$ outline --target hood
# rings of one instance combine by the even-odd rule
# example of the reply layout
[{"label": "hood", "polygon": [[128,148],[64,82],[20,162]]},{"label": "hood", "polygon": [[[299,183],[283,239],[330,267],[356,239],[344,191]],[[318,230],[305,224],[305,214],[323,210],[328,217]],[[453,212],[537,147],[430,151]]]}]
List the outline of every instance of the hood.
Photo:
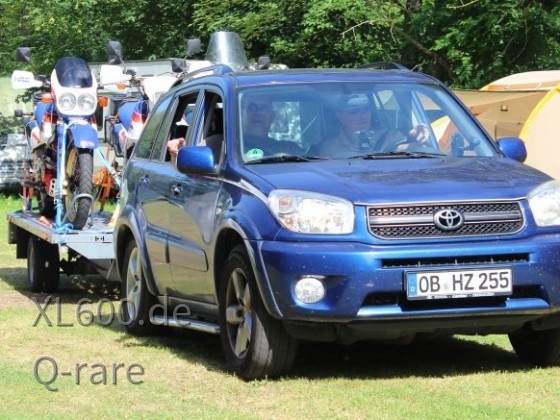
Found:
[{"label": "hood", "polygon": [[499,157],[487,158],[446,158],[354,160],[335,160],[298,163],[286,163],[246,165],[245,169],[269,184],[275,189],[296,189],[312,191],[344,197],[356,203],[417,202],[500,199],[514,199],[524,197],[534,188],[552,178],[532,168],[509,159]]}]

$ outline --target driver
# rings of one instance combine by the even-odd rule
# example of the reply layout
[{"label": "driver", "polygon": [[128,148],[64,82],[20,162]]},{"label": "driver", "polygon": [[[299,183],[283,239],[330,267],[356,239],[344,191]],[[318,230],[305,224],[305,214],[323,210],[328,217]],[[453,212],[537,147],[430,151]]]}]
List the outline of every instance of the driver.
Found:
[{"label": "driver", "polygon": [[[335,116],[340,124],[340,131],[321,146],[321,154],[336,158],[344,158],[358,155],[362,153],[372,153],[386,151],[398,151],[405,150],[414,142],[429,144],[429,132],[426,124],[419,124],[410,130],[407,138],[400,131],[373,128],[371,124],[372,114],[372,103],[365,94],[342,95],[338,108],[335,112]],[[396,146],[391,150],[390,145]]]}]

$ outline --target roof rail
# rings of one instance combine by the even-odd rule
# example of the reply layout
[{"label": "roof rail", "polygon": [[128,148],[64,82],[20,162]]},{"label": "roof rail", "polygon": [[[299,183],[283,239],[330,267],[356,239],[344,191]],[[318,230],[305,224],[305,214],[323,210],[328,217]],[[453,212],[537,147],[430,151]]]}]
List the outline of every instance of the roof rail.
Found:
[{"label": "roof rail", "polygon": [[230,66],[223,64],[216,64],[218,65],[213,65],[206,67],[201,68],[188,73],[183,74],[180,78],[182,81],[194,79],[195,78],[209,73],[213,75],[222,75],[228,73],[233,73],[234,71]]},{"label": "roof rail", "polygon": [[378,61],[380,62],[375,62],[359,66],[357,67],[360,68],[368,69],[391,70],[391,69],[398,70],[402,70],[409,71],[411,70],[401,64],[391,61]]}]

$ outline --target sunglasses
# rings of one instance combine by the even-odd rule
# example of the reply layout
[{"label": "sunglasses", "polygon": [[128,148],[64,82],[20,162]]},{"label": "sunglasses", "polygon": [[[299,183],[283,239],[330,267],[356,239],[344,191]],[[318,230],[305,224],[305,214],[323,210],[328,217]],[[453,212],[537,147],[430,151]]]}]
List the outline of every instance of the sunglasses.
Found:
[{"label": "sunglasses", "polygon": [[250,103],[249,102],[246,106],[246,110],[250,112],[271,112],[272,110],[272,105],[268,104]]}]

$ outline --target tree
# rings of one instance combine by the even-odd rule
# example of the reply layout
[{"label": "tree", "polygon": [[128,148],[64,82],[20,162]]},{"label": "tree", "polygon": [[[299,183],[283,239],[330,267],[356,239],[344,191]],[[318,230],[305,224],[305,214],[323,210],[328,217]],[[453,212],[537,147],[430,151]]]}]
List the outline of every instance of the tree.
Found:
[{"label": "tree", "polygon": [[200,37],[205,43],[216,29],[237,31],[245,43],[249,58],[253,60],[264,54],[270,55],[274,62],[282,62],[291,67],[353,67],[375,61],[397,61],[412,69],[420,69],[456,87],[479,87],[493,80],[515,72],[560,68],[560,40],[556,39],[560,28],[560,4],[552,0],[505,0],[498,2],[483,0],[262,0],[139,0],[132,2],[117,0],[82,0],[74,2],[63,0],[1,0],[0,9],[0,74],[8,74],[22,64],[15,64],[12,57],[16,47],[25,43],[33,49],[33,71],[49,74],[57,59],[65,55],[78,55],[89,61],[106,61],[106,42],[112,38],[121,41],[125,60],[184,56],[184,40],[189,37]]}]

